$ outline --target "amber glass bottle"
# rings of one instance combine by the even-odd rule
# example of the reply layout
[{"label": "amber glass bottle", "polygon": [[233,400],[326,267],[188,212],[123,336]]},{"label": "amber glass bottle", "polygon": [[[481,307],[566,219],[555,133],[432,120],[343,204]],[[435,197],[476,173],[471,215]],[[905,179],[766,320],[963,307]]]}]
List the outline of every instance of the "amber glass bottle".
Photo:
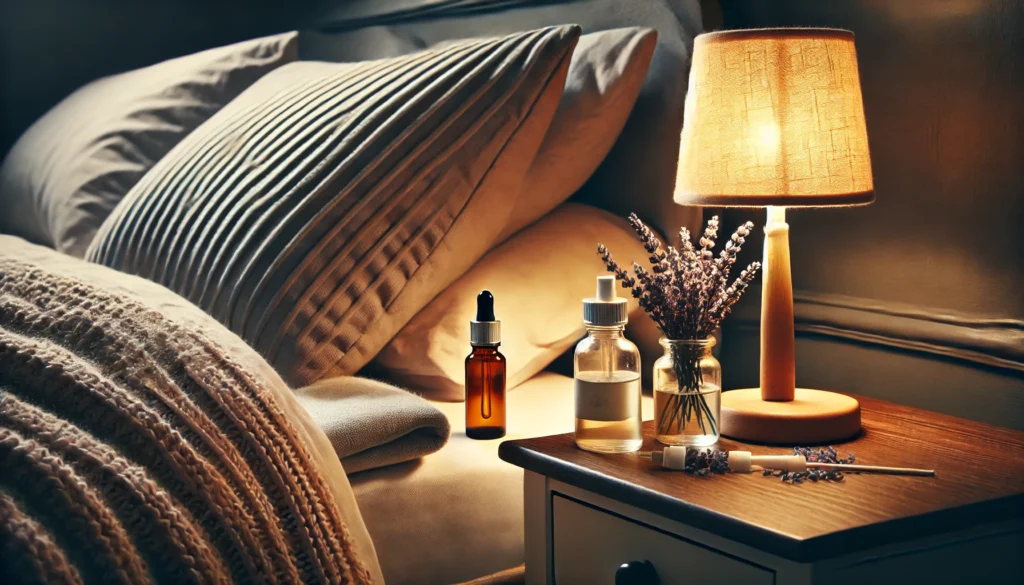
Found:
[{"label": "amber glass bottle", "polygon": [[506,359],[498,350],[500,343],[500,322],[495,320],[493,308],[493,295],[485,290],[477,296],[477,318],[470,324],[470,339],[473,350],[465,361],[466,409],[466,435],[474,439],[493,439],[503,437],[506,432],[505,386],[506,382]]}]

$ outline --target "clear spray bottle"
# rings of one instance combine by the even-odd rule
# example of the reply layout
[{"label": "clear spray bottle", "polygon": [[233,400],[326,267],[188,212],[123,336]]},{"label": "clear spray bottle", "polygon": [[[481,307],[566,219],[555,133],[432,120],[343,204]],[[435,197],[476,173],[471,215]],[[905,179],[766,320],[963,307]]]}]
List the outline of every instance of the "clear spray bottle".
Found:
[{"label": "clear spray bottle", "polygon": [[638,348],[625,338],[623,332],[627,319],[627,299],[616,296],[614,276],[598,276],[597,281],[597,296],[583,300],[584,322],[589,333],[576,347],[574,359],[574,377],[576,413],[575,440],[579,447],[586,450],[605,453],[620,453],[637,451],[642,444],[641,411],[640,358]]}]

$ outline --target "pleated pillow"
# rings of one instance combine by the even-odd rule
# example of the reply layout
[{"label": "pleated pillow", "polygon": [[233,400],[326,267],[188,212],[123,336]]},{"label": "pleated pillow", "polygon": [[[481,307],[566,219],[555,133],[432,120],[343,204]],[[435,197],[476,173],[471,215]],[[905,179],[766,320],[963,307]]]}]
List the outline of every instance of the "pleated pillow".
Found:
[{"label": "pleated pillow", "polygon": [[506,224],[525,173],[536,153],[558,105],[579,27],[567,24],[495,39],[484,39],[392,59],[347,64],[296,62],[272,71],[182,141],[137,184],[102,225],[86,256],[91,260],[158,282],[189,299],[252,344],[292,385],[305,385],[327,376],[352,374],[370,360],[423,306],[469,268],[493,245]]},{"label": "pleated pillow", "polygon": [[294,62],[298,55],[298,33],[294,31],[203,51],[97,80],[78,89],[41,117],[20,137],[0,166],[0,217],[0,232],[18,235],[82,259],[101,223],[137,182],[181,140],[266,73],[286,63]]}]

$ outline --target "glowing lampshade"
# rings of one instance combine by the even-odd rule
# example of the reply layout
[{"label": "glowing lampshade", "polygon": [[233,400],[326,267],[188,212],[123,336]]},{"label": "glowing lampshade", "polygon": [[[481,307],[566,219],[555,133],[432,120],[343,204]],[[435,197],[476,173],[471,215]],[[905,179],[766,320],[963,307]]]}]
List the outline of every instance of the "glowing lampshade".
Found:
[{"label": "glowing lampshade", "polygon": [[680,204],[718,206],[835,206],[871,203],[874,193],[853,33],[844,30],[787,28],[714,32],[699,36],[695,41],[674,198]]}]

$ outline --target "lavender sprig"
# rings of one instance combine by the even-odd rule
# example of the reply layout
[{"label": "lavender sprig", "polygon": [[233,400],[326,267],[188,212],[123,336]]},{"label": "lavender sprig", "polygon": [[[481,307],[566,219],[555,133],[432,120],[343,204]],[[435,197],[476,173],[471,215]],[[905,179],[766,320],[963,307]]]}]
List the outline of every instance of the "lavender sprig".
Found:
[{"label": "lavender sprig", "polygon": [[[747,269],[743,270],[738,278],[727,288],[719,294],[710,309],[710,316],[707,323],[721,323],[729,314],[733,305],[738,301],[749,285],[752,282],[761,266],[760,262],[753,262]],[[708,336],[714,331],[712,329],[705,332]]]},{"label": "lavender sprig", "polygon": [[[605,246],[598,244],[598,251],[607,267],[640,304],[669,340],[705,340],[717,329],[754,279],[761,265],[753,261],[730,285],[729,278],[737,257],[753,228],[753,222],[746,222],[737,228],[716,258],[714,251],[720,225],[717,215],[710,219],[696,246],[691,241],[690,233],[685,227],[680,230],[681,247],[664,247],[654,232],[633,213],[628,219],[648,255],[651,266],[650,272],[637,262],[632,262],[632,275],[616,263]],[[703,433],[708,425],[714,433],[718,424],[699,389],[703,383],[699,352],[674,348],[673,360],[679,393],[672,397],[659,419],[659,434],[672,434],[667,429],[673,426],[679,431],[695,416]]]},{"label": "lavender sprig", "polygon": [[732,284],[727,284],[731,270],[742,247],[753,228],[753,222],[747,222],[738,227],[716,258],[713,252],[720,227],[718,216],[710,218],[696,248],[690,240],[690,232],[685,228],[680,229],[681,247],[664,247],[654,232],[632,213],[628,220],[648,254],[651,270],[647,270],[637,263],[633,263],[633,277],[615,262],[606,247],[599,244],[598,251],[610,272],[640,300],[642,308],[653,318],[666,337],[673,340],[705,339],[716,329],[755,277],[761,266],[758,262],[751,263]]},{"label": "lavender sprig", "polygon": [[633,288],[635,285],[635,279],[629,276],[628,272],[620,268],[613,258],[609,250],[603,244],[598,244],[598,253],[602,255],[602,259],[605,263],[608,271],[614,273],[616,280],[622,281],[623,288]]}]

